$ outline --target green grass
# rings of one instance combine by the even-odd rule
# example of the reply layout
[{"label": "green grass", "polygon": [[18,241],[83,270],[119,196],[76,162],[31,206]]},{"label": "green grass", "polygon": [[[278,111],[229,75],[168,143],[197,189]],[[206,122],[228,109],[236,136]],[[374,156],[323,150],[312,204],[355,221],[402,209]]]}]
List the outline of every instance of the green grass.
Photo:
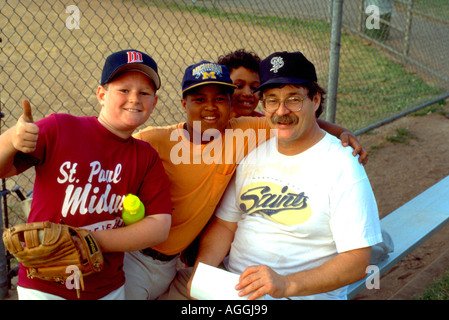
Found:
[{"label": "green grass", "polygon": [[[415,74],[407,70],[401,65],[385,57],[383,53],[375,47],[363,45],[360,40],[353,36],[342,34],[342,52],[347,48],[346,53],[341,55],[338,91],[337,122],[345,125],[354,130],[384,119],[405,110],[418,103],[432,98],[442,93],[441,89],[429,85]],[[354,65],[359,67],[361,72],[354,72]]]},{"label": "green grass", "polygon": [[396,135],[391,136],[387,136],[386,139],[387,141],[395,143],[404,143],[408,144],[410,139],[419,140],[418,137],[413,134],[408,130],[404,128],[401,127],[396,129]]},{"label": "green grass", "polygon": [[445,20],[449,20],[449,1],[445,0],[414,0],[413,7],[415,9],[428,14],[445,19]]},{"label": "green grass", "polygon": [[449,271],[446,271],[440,278],[430,283],[427,287],[425,291],[421,294],[415,297],[416,300],[449,300]]},{"label": "green grass", "polygon": [[441,101],[437,103],[422,109],[410,114],[410,116],[423,116],[427,115],[431,113],[436,113],[447,116],[447,112],[442,106],[446,104],[446,102],[445,101]]},{"label": "green grass", "polygon": [[151,4],[160,7],[164,7],[169,9],[172,11],[183,11],[205,15],[206,15],[212,18],[219,18],[237,22],[249,23],[260,26],[274,28],[281,31],[289,31],[296,28],[304,28],[314,30],[319,33],[328,32],[331,30],[329,24],[321,21],[307,21],[294,18],[286,18],[277,16],[259,15],[240,12],[234,12],[224,11],[214,8],[209,8],[193,5],[184,5],[173,3],[166,3],[163,1],[150,1]]}]

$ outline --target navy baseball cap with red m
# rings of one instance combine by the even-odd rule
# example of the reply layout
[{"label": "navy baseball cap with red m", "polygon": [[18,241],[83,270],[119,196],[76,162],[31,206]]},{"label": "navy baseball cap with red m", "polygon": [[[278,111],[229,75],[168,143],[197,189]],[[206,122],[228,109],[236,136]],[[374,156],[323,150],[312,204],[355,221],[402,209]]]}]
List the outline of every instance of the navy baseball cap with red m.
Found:
[{"label": "navy baseball cap with red m", "polygon": [[311,81],[317,81],[316,71],[314,65],[300,52],[288,52],[285,51],[281,52],[275,52],[260,62],[260,72],[261,84],[255,91],[262,91],[273,86],[291,84],[293,85],[300,84]]},{"label": "navy baseball cap with red m", "polygon": [[135,50],[122,50],[109,55],[106,60],[103,68],[100,85],[103,85],[111,81],[116,76],[124,71],[138,71],[148,76],[153,82],[157,91],[160,87],[161,83],[156,62],[148,55],[142,52]]}]

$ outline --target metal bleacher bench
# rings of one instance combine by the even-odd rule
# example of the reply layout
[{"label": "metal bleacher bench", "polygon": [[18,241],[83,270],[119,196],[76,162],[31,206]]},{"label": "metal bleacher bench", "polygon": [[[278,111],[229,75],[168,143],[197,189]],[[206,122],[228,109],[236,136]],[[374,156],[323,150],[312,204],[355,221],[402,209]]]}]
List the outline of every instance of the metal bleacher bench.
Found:
[{"label": "metal bleacher bench", "polygon": [[[402,206],[388,215],[381,219],[381,228],[388,232],[393,241],[394,247],[394,251],[390,253],[387,259],[377,264],[378,270],[374,273],[369,274],[367,277],[374,277],[377,272],[379,277],[391,268],[409,253],[419,246],[432,235],[444,226],[449,220],[449,175]],[[351,284],[348,289],[348,299],[351,299],[366,287],[366,278],[358,282]]]}]

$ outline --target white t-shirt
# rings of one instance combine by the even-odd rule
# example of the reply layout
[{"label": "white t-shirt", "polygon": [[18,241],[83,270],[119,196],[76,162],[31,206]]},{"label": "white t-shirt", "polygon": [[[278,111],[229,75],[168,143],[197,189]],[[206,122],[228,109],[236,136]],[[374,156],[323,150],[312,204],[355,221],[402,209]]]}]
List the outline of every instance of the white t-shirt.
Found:
[{"label": "white t-shirt", "polygon": [[[238,167],[236,173],[227,190],[215,215],[224,220],[238,222],[238,226],[228,259],[225,264],[229,271],[240,274],[249,266],[266,264],[280,274],[285,275],[317,267],[341,252],[374,245],[382,241],[377,206],[369,181],[363,167],[352,154],[352,148],[342,146],[341,141],[327,133],[317,144],[300,154],[293,156],[286,156],[277,152],[276,137],[261,145],[247,156]],[[333,291],[319,295],[293,298],[304,299],[346,299],[346,286]]]}]

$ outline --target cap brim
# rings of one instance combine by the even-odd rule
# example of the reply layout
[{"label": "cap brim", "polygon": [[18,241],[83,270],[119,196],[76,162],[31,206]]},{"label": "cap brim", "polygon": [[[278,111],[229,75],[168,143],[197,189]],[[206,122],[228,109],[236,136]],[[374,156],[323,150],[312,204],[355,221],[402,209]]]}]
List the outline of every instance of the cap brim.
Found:
[{"label": "cap brim", "polygon": [[233,84],[225,82],[215,81],[207,81],[203,82],[194,84],[191,86],[184,89],[183,89],[182,93],[184,94],[187,91],[196,87],[202,86],[204,85],[213,84],[227,86],[232,87],[233,89],[237,88],[237,86]]},{"label": "cap brim", "polygon": [[124,65],[115,70],[115,71],[109,78],[106,82],[110,82],[112,78],[125,71],[137,71],[142,73],[149,77],[153,82],[157,91],[160,87],[161,83],[159,75],[150,67],[142,64],[137,63],[134,63],[130,64]]},{"label": "cap brim", "polygon": [[262,91],[270,87],[277,85],[297,85],[308,82],[312,81],[314,80],[309,80],[297,78],[277,77],[279,78],[273,78],[265,82],[253,91],[255,92]]}]

